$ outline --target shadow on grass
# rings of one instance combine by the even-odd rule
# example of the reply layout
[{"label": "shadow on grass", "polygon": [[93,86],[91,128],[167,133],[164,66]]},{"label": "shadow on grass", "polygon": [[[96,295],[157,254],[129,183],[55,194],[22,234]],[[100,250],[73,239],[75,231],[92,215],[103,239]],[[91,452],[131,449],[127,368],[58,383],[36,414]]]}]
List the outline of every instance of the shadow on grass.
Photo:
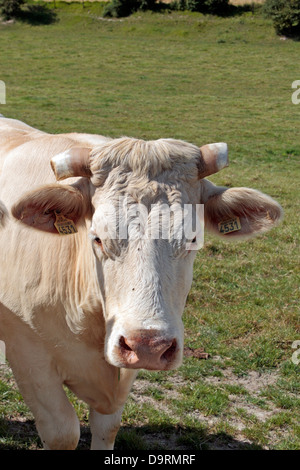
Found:
[{"label": "shadow on grass", "polygon": [[[0,418],[0,451],[7,450],[39,450],[43,448],[41,440],[36,429],[35,423],[33,419],[28,419],[24,421],[17,418],[14,420]],[[80,439],[77,449],[80,450],[90,450],[91,436],[89,426],[81,424],[80,429],[81,432]]]},{"label": "shadow on grass", "polygon": [[32,25],[48,25],[54,23],[58,20],[57,13],[46,5],[27,5],[18,13],[18,20],[25,22]]},{"label": "shadow on grass", "polygon": [[115,448],[116,451],[146,450],[155,451],[174,451],[178,450],[183,451],[220,450],[262,450],[261,446],[255,443],[251,443],[239,440],[230,435],[225,432],[211,433],[206,429],[202,427],[184,426],[147,425],[139,427],[121,427],[116,439]]},{"label": "shadow on grass", "polygon": [[17,418],[14,420],[0,418],[0,451],[5,450],[16,450],[37,449],[42,448],[41,443],[37,433],[34,421],[29,419],[25,421],[21,421]]},{"label": "shadow on grass", "polygon": [[[146,426],[136,427],[122,426],[116,438],[115,451],[120,452],[141,450],[142,451],[165,451],[188,450],[192,451],[211,450],[262,450],[260,445],[239,440],[224,432],[214,433],[210,433],[204,428],[190,426],[156,425],[144,425]],[[0,451],[5,450],[37,450],[43,448],[35,427],[34,420],[19,421],[17,420],[6,420],[0,419]],[[83,424],[80,428],[81,435],[77,450],[89,450],[91,441],[91,433],[88,425]]]}]

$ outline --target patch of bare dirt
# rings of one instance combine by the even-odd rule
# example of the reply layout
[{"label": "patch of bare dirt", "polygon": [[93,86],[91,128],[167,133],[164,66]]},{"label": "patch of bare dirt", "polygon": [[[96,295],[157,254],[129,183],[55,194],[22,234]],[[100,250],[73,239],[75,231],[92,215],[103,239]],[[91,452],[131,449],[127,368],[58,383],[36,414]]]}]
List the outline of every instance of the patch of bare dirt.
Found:
[{"label": "patch of bare dirt", "polygon": [[[214,435],[220,423],[224,423],[233,430],[234,437],[231,441],[221,440],[217,432],[215,440],[209,443],[212,449],[236,449],[251,445],[251,441],[245,438],[242,431],[248,426],[247,419],[246,422],[243,416],[264,422],[281,410],[269,402],[263,407],[259,405],[259,399],[262,398],[261,393],[265,388],[276,383],[278,376],[278,372],[266,373],[262,373],[255,371],[249,371],[247,376],[239,377],[233,373],[232,369],[226,369],[222,371],[223,376],[219,377],[209,376],[202,379],[204,383],[226,389],[226,385],[233,385],[238,386],[240,391],[244,391],[244,393],[233,393],[228,395],[229,401],[229,408],[225,416],[206,415],[197,409],[186,414],[195,419],[207,429],[208,434]],[[178,419],[179,424],[182,418],[176,415],[170,405],[171,399],[184,400],[184,396],[180,390],[188,383],[179,374],[168,377],[168,381],[172,386],[167,388],[162,384],[158,384],[142,379],[137,379],[133,386],[130,397],[137,403],[143,404],[146,403],[174,418]],[[146,392],[151,387],[152,389],[163,390],[164,400],[157,400]],[[169,445],[170,441],[170,435],[164,444],[170,449]],[[162,443],[164,439],[161,435]]]},{"label": "patch of bare dirt", "polygon": [[[200,409],[195,409],[181,417],[172,405],[173,400],[179,401],[184,399],[182,388],[187,385],[187,381],[178,373],[168,377],[166,382],[160,383],[138,378],[133,385],[130,400],[139,405],[147,404],[170,417],[170,422],[177,422],[172,432],[165,433],[159,430],[147,431],[145,438],[150,447],[160,445],[165,449],[174,450],[189,449],[187,445],[178,444],[178,438],[184,431],[181,424],[186,416],[198,421],[205,431],[209,443],[209,447],[213,449],[240,449],[251,445],[251,441],[246,438],[242,431],[249,425],[249,417],[263,423],[274,415],[283,410],[278,409],[268,400],[264,407],[260,405],[261,393],[266,387],[275,384],[278,378],[278,372],[266,373],[260,373],[256,371],[249,371],[247,376],[239,377],[228,367],[222,371],[222,377],[209,376],[201,378],[203,382],[211,386],[215,386],[228,391],[227,386],[238,386],[237,393],[228,392],[229,404],[228,408],[223,415],[206,415]],[[10,420],[11,430],[14,435],[22,435],[27,425],[34,432],[33,422],[27,421],[25,417],[17,416]],[[11,386],[16,387],[9,367],[5,365],[0,365],[0,374]],[[225,439],[219,431],[221,425],[225,425],[232,430]],[[142,429],[146,423],[136,423],[137,427]],[[153,391],[157,391],[161,394],[159,400]],[[84,448],[89,448],[89,443],[84,443]]]},{"label": "patch of bare dirt", "polygon": [[239,377],[234,374],[231,369],[226,369],[222,371],[224,377],[207,377],[206,379],[209,383],[238,385],[246,389],[250,393],[259,393],[263,389],[268,386],[272,385],[277,382],[278,376],[277,372],[263,374],[257,371],[249,371],[247,376]]}]

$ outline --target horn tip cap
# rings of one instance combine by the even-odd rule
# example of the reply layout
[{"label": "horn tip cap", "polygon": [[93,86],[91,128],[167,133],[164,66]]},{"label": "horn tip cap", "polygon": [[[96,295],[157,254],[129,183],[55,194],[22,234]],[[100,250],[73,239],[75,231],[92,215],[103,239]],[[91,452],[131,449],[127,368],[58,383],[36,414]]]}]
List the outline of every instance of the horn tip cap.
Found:
[{"label": "horn tip cap", "polygon": [[215,163],[216,163],[217,171],[219,171],[229,165],[228,154],[228,147],[227,143],[221,142],[219,143],[209,144],[209,147],[212,152],[217,156]]},{"label": "horn tip cap", "polygon": [[51,167],[54,173],[57,180],[62,180],[72,176],[71,165],[70,156],[67,151],[62,153],[58,154],[50,160]]}]

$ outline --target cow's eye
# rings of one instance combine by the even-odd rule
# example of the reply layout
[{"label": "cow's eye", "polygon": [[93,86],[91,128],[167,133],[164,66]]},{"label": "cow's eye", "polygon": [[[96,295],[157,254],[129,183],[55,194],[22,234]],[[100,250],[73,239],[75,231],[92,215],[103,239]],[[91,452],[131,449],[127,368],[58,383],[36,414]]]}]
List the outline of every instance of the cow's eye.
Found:
[{"label": "cow's eye", "polygon": [[103,247],[101,239],[99,237],[95,237],[93,240],[95,245],[96,245],[96,246],[101,248],[102,251],[103,249]]}]

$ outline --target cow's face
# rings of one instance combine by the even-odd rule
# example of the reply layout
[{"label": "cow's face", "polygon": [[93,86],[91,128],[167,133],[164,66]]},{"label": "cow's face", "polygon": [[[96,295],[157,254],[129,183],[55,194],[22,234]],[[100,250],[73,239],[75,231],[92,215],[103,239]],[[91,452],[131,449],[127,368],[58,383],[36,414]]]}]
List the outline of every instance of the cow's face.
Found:
[{"label": "cow's face", "polygon": [[[266,231],[278,223],[282,216],[282,209],[273,199],[257,191],[246,188],[230,188],[218,187],[203,178],[227,165],[226,144],[214,144],[198,148],[182,142],[165,140],[150,143],[128,139],[119,139],[107,143],[91,154],[88,149],[70,149],[52,159],[52,165],[58,180],[71,176],[85,176],[72,185],[47,185],[26,195],[12,209],[13,215],[24,223],[38,229],[58,234],[55,224],[57,213],[85,229],[87,218],[91,219],[87,250],[93,250],[95,263],[91,263],[91,276],[96,271],[101,295],[106,327],[105,348],[106,361],[117,367],[156,369],[161,370],[176,368],[181,363],[183,347],[183,328],[181,319],[186,299],[192,280],[192,269],[198,241],[203,235],[203,225],[190,226],[191,218],[185,218],[183,209],[190,208],[189,216],[194,215],[197,204],[207,229],[228,240],[247,238]],[[194,239],[196,230],[196,247]]]},{"label": "cow's face", "polygon": [[[99,284],[102,294],[106,328],[105,352],[107,360],[115,366],[122,367],[156,369],[162,370],[175,368],[181,363],[183,347],[183,327],[181,318],[192,280],[193,263],[196,253],[196,227],[189,232],[188,219],[199,200],[200,183],[196,176],[188,185],[179,179],[173,184],[161,184],[155,181],[150,182],[143,178],[131,184],[130,177],[126,185],[127,190],[120,193],[119,176],[107,180],[103,187],[97,189],[92,201],[95,210],[90,231],[90,237],[96,261]],[[188,215],[188,207],[192,211]]]}]

